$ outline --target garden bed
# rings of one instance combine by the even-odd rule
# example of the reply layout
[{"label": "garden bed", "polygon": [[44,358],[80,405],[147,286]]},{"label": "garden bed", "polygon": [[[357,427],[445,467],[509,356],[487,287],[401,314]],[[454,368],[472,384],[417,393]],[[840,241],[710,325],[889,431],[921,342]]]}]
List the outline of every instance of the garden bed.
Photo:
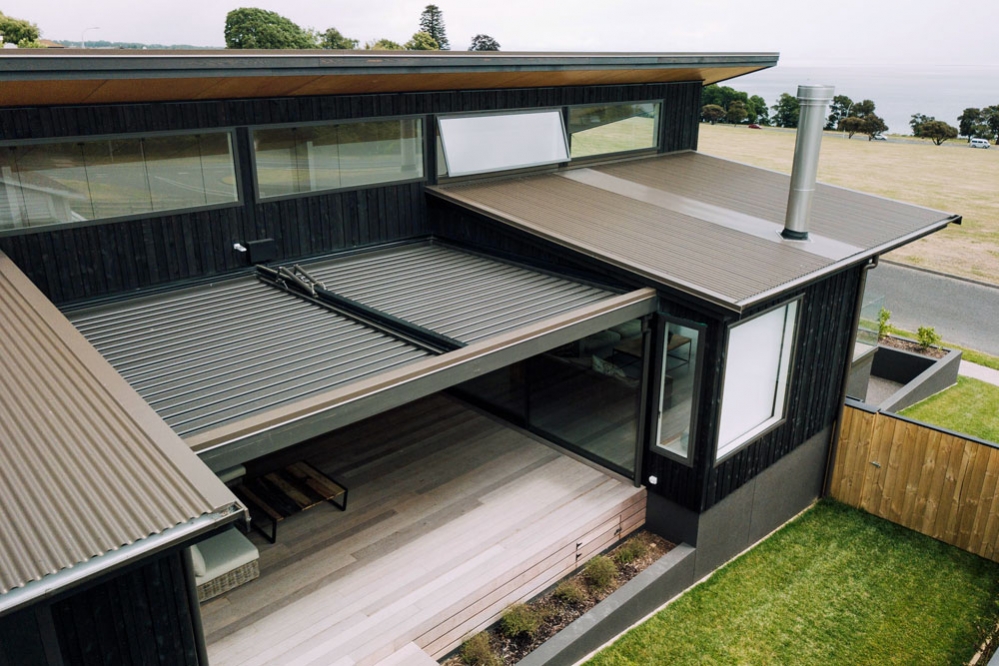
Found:
[{"label": "garden bed", "polygon": [[510,666],[518,662],[659,560],[676,546],[649,532],[640,532],[612,550],[607,555],[594,558],[577,574],[561,582],[556,588],[527,604],[516,604],[507,609],[501,621],[491,628],[470,638],[459,653],[442,662],[443,666]]},{"label": "garden bed", "polygon": [[934,348],[923,348],[917,343],[890,335],[880,341],[870,371],[871,376],[894,382],[902,386],[892,395],[875,406],[883,411],[895,413],[945,389],[956,383],[961,360],[961,351]]}]

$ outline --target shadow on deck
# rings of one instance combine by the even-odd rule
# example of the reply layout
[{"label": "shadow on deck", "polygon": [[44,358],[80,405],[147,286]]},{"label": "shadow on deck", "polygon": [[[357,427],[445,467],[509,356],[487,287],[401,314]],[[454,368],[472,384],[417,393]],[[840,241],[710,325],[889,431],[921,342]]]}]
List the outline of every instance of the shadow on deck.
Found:
[{"label": "shadow on deck", "polygon": [[509,604],[533,597],[645,522],[645,492],[574,459],[451,398],[435,395],[325,436],[283,454],[280,462],[304,458],[350,487],[350,503],[345,513],[325,504],[283,522],[276,546],[254,533],[252,538],[260,550],[261,578],[205,604],[201,609],[212,666],[280,663],[287,666],[327,665],[419,664],[424,654],[437,660],[458,646],[462,639],[494,622]]}]

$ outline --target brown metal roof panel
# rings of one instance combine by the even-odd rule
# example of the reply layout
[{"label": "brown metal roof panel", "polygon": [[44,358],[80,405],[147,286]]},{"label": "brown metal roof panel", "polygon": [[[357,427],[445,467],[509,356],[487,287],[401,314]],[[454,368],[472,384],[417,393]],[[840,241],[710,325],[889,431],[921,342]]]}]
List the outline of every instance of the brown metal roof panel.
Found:
[{"label": "brown metal roof panel", "polygon": [[0,545],[0,595],[209,513],[226,512],[237,502],[232,495],[7,258],[0,252],[0,299],[4,315],[0,319],[0,336],[4,341],[4,354],[0,355],[0,472],[0,522],[4,530]]},{"label": "brown metal roof panel", "polygon": [[555,276],[437,245],[421,244],[347,258],[307,265],[306,269],[330,290],[390,314],[466,343],[475,342],[611,297],[611,292]]},{"label": "brown metal roof panel", "polygon": [[[594,170],[655,188],[677,193],[783,225],[790,177],[781,173],[696,153],[683,153],[598,167]],[[811,232],[863,247],[874,247],[947,217],[946,213],[829,185],[818,183],[816,189],[810,224]]]},{"label": "brown metal roof panel", "polygon": [[591,187],[554,175],[449,187],[444,192],[493,211],[498,217],[565,243],[569,243],[623,267],[649,276],[666,284],[711,295],[723,302],[732,304],[777,284],[792,280],[803,272],[820,269],[831,262],[788,245],[773,243],[640,201]]}]

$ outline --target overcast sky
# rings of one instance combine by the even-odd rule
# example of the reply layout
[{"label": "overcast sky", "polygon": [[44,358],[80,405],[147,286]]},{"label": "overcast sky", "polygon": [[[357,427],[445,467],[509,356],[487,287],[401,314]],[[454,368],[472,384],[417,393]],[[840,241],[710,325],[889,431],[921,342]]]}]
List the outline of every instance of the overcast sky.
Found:
[{"label": "overcast sky", "polygon": [[[999,63],[999,40],[994,36],[999,20],[999,1],[971,0],[955,5],[930,0],[840,0],[820,3],[811,0],[756,2],[749,0],[627,0],[623,1],[561,0],[438,0],[453,51],[466,49],[472,36],[481,32],[495,37],[506,51],[777,51],[784,65],[861,64],[915,64],[994,65]],[[239,6],[254,6],[278,12],[302,26],[324,30],[331,26],[362,42],[384,38],[404,43],[418,28],[418,18],[427,0],[185,0],[4,0],[0,12],[37,23],[46,39],[80,40],[84,28],[100,27],[86,32],[87,39],[152,43],[224,46],[223,29],[227,12]]]}]

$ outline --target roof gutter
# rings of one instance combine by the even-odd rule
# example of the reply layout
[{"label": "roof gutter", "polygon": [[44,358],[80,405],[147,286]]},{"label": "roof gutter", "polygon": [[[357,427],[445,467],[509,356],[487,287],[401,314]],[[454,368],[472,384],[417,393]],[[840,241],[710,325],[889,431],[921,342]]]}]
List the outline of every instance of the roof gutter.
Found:
[{"label": "roof gutter", "polygon": [[68,589],[81,585],[131,564],[140,559],[146,558],[194,539],[199,536],[238,519],[246,511],[234,505],[226,511],[203,515],[188,522],[168,529],[57,572],[14,589],[0,596],[0,618],[27,605],[65,593]]}]

